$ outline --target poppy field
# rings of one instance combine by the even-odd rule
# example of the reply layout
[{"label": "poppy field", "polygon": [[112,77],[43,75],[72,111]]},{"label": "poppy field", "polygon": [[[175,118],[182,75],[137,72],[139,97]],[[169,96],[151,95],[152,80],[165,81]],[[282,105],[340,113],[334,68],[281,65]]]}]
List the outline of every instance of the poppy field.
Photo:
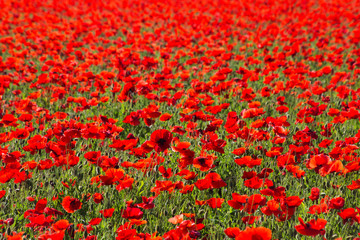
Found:
[{"label": "poppy field", "polygon": [[276,239],[360,239],[360,0],[354,0],[214,0],[111,0],[107,1],[85,0],[43,1],[7,0],[0,3],[0,239],[16,240],[25,239],[55,240],[68,239],[166,240],[205,239],[265,240]]}]

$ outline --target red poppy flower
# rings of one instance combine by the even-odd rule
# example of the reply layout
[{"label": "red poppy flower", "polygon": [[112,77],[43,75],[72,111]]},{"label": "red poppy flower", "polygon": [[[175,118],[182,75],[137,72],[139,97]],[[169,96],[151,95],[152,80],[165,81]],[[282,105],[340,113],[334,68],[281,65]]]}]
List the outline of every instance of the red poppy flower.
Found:
[{"label": "red poppy flower", "polygon": [[25,138],[29,137],[30,134],[28,130],[26,129],[16,129],[13,133],[12,131],[12,136],[17,139],[27,139]]},{"label": "red poppy flower", "polygon": [[360,189],[360,179],[359,179],[355,181],[352,181],[352,184],[347,186],[348,189],[353,190]]},{"label": "red poppy flower", "polygon": [[100,223],[102,220],[102,218],[94,218],[90,220],[89,224],[93,226],[95,226],[99,224],[100,224]]},{"label": "red poppy flower", "polygon": [[344,198],[340,197],[336,197],[338,198],[334,198],[330,200],[329,204],[329,208],[334,209],[340,209],[344,206],[345,202]]},{"label": "red poppy flower", "polygon": [[261,178],[265,178],[269,176],[274,170],[270,168],[266,168],[262,169],[260,173],[257,174],[257,177]]},{"label": "red poppy flower", "polygon": [[19,161],[20,158],[24,157],[24,153],[23,155],[20,151],[15,151],[10,153],[4,154],[2,156],[2,161],[6,164],[13,163],[17,161]]},{"label": "red poppy flower", "polygon": [[248,109],[244,109],[241,113],[242,118],[253,118],[264,114],[265,113],[263,108],[252,108]]},{"label": "red poppy flower", "polygon": [[64,215],[63,213],[53,208],[46,207],[44,210],[44,213],[48,215],[53,215],[55,216],[60,215]]},{"label": "red poppy flower", "polygon": [[25,122],[29,122],[33,119],[33,115],[29,114],[22,114],[19,118],[19,120]]},{"label": "red poppy flower", "polygon": [[6,115],[2,116],[2,120],[0,122],[1,123],[5,125],[6,126],[11,126],[16,127],[20,124],[17,124],[16,122],[18,119],[11,114],[4,114]]},{"label": "red poppy flower", "polygon": [[309,222],[305,224],[303,220],[299,216],[300,225],[295,226],[296,231],[301,234],[307,236],[316,236],[320,234],[323,235],[325,234],[325,226],[327,223],[327,221],[323,219],[319,219],[315,220],[314,219]]},{"label": "red poppy flower", "polygon": [[186,133],[185,129],[184,131],[182,126],[174,126],[171,130],[171,132],[176,133],[180,135],[184,135]]},{"label": "red poppy flower", "polygon": [[163,177],[167,179],[172,177],[173,175],[172,169],[170,168],[166,169],[164,166],[160,166],[159,168],[159,172],[161,173]]},{"label": "red poppy flower", "polygon": [[345,223],[350,220],[350,225],[353,225],[354,222],[360,223],[360,209],[358,208],[357,207],[357,211],[353,208],[348,208],[341,210],[338,214],[343,220],[344,225]]},{"label": "red poppy flower", "polygon": [[81,209],[82,203],[77,198],[69,197],[71,196],[67,196],[63,199],[62,204],[62,205],[66,212],[71,213],[73,213],[78,210]]},{"label": "red poppy flower", "polygon": [[[54,239],[64,239],[65,233],[65,231],[59,231],[55,232],[51,231],[53,232],[46,232],[38,237],[39,240],[43,240]],[[15,240],[19,240],[21,239],[17,239]]]},{"label": "red poppy flower", "polygon": [[200,206],[202,206],[208,203],[207,202],[206,200],[195,200],[195,205]]},{"label": "red poppy flower", "polygon": [[89,161],[89,163],[94,164],[96,164],[98,162],[101,155],[101,151],[91,151],[89,152],[88,152],[84,154],[84,158],[88,160],[86,161]]},{"label": "red poppy flower", "polygon": [[50,159],[46,159],[44,160],[40,160],[38,166],[37,164],[37,168],[40,170],[44,170],[49,169],[53,166],[53,161]]},{"label": "red poppy flower", "polygon": [[98,193],[95,193],[93,196],[94,202],[98,204],[102,202],[104,198],[103,198],[102,194]]},{"label": "red poppy flower", "polygon": [[194,172],[190,171],[186,169],[181,170],[179,173],[175,174],[183,177],[182,178],[186,179],[187,180],[192,180],[198,175]]},{"label": "red poppy flower", "polygon": [[267,202],[267,206],[266,206],[262,208],[261,209],[261,210],[264,214],[268,216],[273,215],[277,216],[282,212],[279,209],[280,205],[278,201],[274,200],[270,200]]},{"label": "red poppy flower", "polygon": [[206,171],[210,170],[213,166],[214,157],[210,156],[201,156],[194,159],[193,164],[194,167],[199,169],[201,171]]},{"label": "red poppy flower", "polygon": [[150,141],[152,144],[156,152],[162,152],[169,148],[173,137],[172,133],[170,131],[163,129],[158,129],[160,130],[156,130],[151,134]]},{"label": "red poppy flower", "polygon": [[106,209],[98,211],[105,217],[103,218],[110,218],[112,216],[115,209],[113,208],[109,208],[111,209]]},{"label": "red poppy flower", "polygon": [[225,200],[222,198],[213,198],[206,200],[206,203],[212,208],[221,208],[222,205]]},{"label": "red poppy flower", "polygon": [[311,158],[309,163],[308,165],[310,169],[315,169],[315,168],[323,166],[329,164],[331,162],[330,157],[324,154],[318,154],[320,155],[316,155]]},{"label": "red poppy flower", "polygon": [[171,119],[172,115],[168,113],[164,113],[166,114],[161,115],[159,119],[161,121],[169,121],[167,120]]},{"label": "red poppy flower", "polygon": [[183,194],[187,194],[192,192],[194,188],[194,184],[190,184],[192,185],[184,185],[184,187],[179,192]]},{"label": "red poppy flower", "polygon": [[41,199],[36,203],[35,210],[37,213],[43,213],[45,208],[47,204],[47,199],[45,198],[43,199]]},{"label": "red poppy flower", "polygon": [[234,238],[241,233],[241,230],[239,228],[235,227],[231,228],[228,228],[224,230],[225,234],[230,238]]},{"label": "red poppy flower", "polygon": [[270,229],[263,227],[257,227],[253,228],[248,228],[237,235],[235,239],[238,240],[256,239],[257,240],[271,240],[272,236],[272,232]]},{"label": "red poppy flower", "polygon": [[143,213],[139,208],[135,207],[128,206],[126,209],[121,211],[122,212],[122,216],[123,218],[132,219],[141,219],[143,215]]},{"label": "red poppy flower", "polygon": [[24,232],[20,232],[18,233],[14,232],[10,235],[6,235],[6,239],[9,240],[20,240],[24,239],[23,236]]},{"label": "red poppy flower", "polygon": [[246,148],[242,147],[236,149],[234,149],[232,153],[238,156],[242,155],[246,152]]},{"label": "red poppy flower", "polygon": [[139,207],[145,209],[151,209],[155,207],[154,201],[155,199],[155,197],[150,197],[148,198],[144,196],[142,196],[142,203],[136,204],[133,206]]},{"label": "red poppy flower", "polygon": [[254,177],[244,181],[244,186],[249,187],[247,188],[258,189],[263,186],[263,179],[261,179],[256,176]]},{"label": "red poppy flower", "polygon": [[182,214],[178,215],[177,215],[173,217],[168,220],[169,222],[175,225],[181,223],[184,219],[184,215]]},{"label": "red poppy flower", "polygon": [[0,193],[0,199],[4,197],[6,193],[6,191],[5,190],[1,190]]},{"label": "red poppy flower", "polygon": [[328,148],[331,144],[333,141],[333,139],[329,140],[330,139],[324,139],[323,141],[319,143],[319,147],[324,148]]},{"label": "red poppy flower", "polygon": [[63,220],[60,220],[53,224],[52,226],[55,231],[62,231],[67,229],[70,224],[69,223],[67,220],[61,219]]},{"label": "red poppy flower", "polygon": [[32,197],[34,196],[29,196],[25,198],[27,199],[27,200],[31,202],[35,201],[35,197],[37,196]]},{"label": "red poppy flower", "polygon": [[318,199],[319,197],[320,192],[319,188],[315,188],[315,187],[311,189],[311,195],[308,197],[313,201],[314,201]]},{"label": "red poppy flower", "polygon": [[252,214],[256,211],[259,206],[264,206],[266,203],[266,198],[262,196],[259,194],[255,194],[248,197],[247,202],[244,209],[248,214]]},{"label": "red poppy flower", "polygon": [[221,188],[226,186],[227,184],[222,180],[220,175],[214,172],[211,172],[206,175],[204,179],[199,179],[195,184],[195,186],[201,190],[208,189]]},{"label": "red poppy flower", "polygon": [[251,225],[254,224],[255,221],[259,221],[260,217],[261,216],[246,216],[242,218],[242,222],[245,224]]},{"label": "red poppy flower", "polygon": [[299,207],[303,201],[305,199],[301,199],[297,196],[291,196],[284,199],[285,206],[286,205],[288,207]]},{"label": "red poppy flower", "polygon": [[228,200],[228,203],[232,208],[242,210],[247,202],[248,196],[246,195],[241,195],[237,193],[232,193],[232,196],[233,200]]},{"label": "red poppy flower", "polygon": [[118,150],[123,151],[127,150],[132,149],[137,145],[139,139],[137,138],[128,138],[130,139],[118,140],[114,139],[113,142],[109,147],[114,148]]},{"label": "red poppy flower", "polygon": [[245,156],[241,158],[238,158],[234,160],[236,164],[239,164],[237,165],[244,167],[242,166],[246,166],[250,168],[254,168],[253,167],[261,165],[262,161],[262,159],[256,158],[255,159],[250,156]]}]

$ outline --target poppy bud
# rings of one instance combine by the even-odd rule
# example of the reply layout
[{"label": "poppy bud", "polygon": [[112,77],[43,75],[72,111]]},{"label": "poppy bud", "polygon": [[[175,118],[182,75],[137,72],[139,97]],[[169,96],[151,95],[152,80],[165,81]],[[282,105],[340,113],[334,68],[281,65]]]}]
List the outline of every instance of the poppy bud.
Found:
[{"label": "poppy bud", "polygon": [[192,238],[196,239],[201,237],[201,233],[197,231],[193,230],[191,232],[190,230],[189,236]]},{"label": "poppy bud", "polygon": [[312,201],[316,201],[319,197],[320,191],[318,188],[315,187],[311,189],[311,195],[309,197]]},{"label": "poppy bud", "polygon": [[13,218],[9,218],[5,220],[5,221],[8,226],[10,226],[14,224],[14,219]]}]

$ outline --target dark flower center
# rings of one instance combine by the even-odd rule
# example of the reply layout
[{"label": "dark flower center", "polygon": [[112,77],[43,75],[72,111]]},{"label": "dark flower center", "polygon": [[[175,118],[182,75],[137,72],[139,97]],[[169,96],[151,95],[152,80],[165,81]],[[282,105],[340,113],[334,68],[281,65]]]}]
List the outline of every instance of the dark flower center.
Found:
[{"label": "dark flower center", "polygon": [[166,139],[162,138],[158,140],[157,143],[157,144],[161,146],[165,145],[166,141],[167,143]]},{"label": "dark flower center", "polygon": [[71,201],[70,203],[70,207],[73,209],[77,209],[79,205],[78,202],[79,201]]},{"label": "dark flower center", "polygon": [[199,160],[197,161],[201,164],[199,165],[205,165],[206,161],[205,163],[206,159],[207,158],[201,157],[197,159]]}]

